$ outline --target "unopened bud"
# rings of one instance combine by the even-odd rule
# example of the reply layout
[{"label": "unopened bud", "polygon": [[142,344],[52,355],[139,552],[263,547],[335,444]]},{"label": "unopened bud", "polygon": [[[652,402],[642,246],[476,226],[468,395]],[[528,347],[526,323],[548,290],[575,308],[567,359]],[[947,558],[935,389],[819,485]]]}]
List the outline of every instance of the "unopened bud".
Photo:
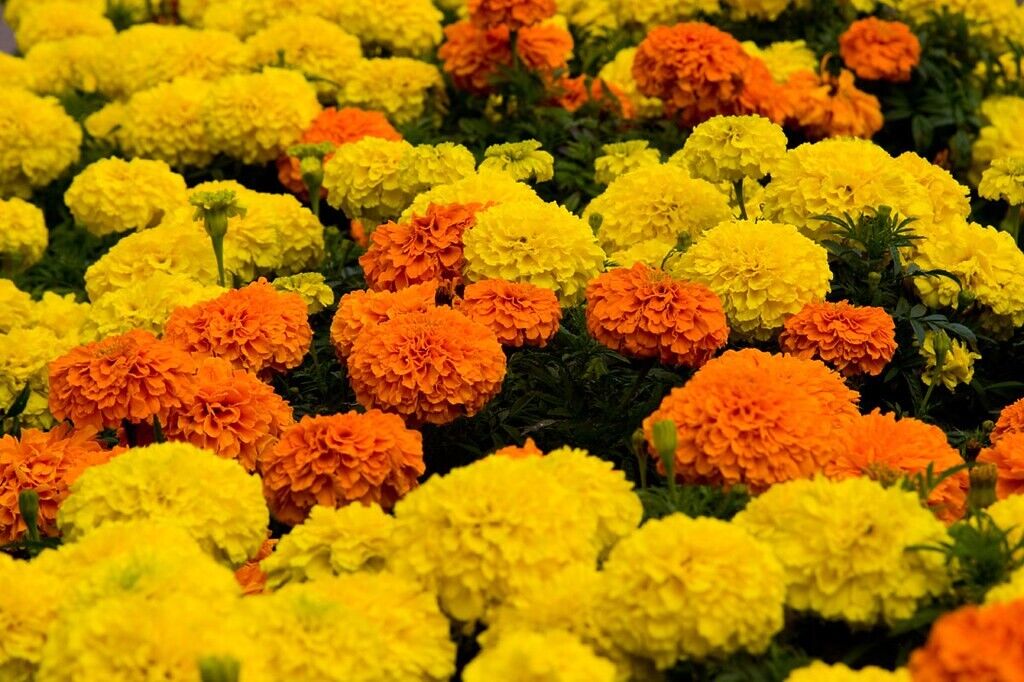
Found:
[{"label": "unopened bud", "polygon": [[968,497],[968,505],[970,509],[978,510],[987,508],[997,501],[996,489],[998,478],[998,468],[992,463],[977,463],[970,471],[970,485]]},{"label": "unopened bud", "polygon": [[958,309],[963,310],[971,307],[974,303],[976,299],[976,295],[972,292],[964,289],[961,289],[958,294]]},{"label": "unopened bud", "polygon": [[18,498],[19,510],[27,529],[27,535],[30,540],[37,541],[40,539],[38,530],[39,498],[38,494],[35,490],[27,489],[20,492]]},{"label": "unopened bud", "polygon": [[663,466],[669,481],[674,483],[675,467],[675,458],[677,442],[677,434],[675,425],[672,420],[661,420],[653,424],[652,431],[652,439],[655,450]]},{"label": "unopened bud", "polygon": [[591,227],[592,231],[597,232],[601,226],[603,222],[603,215],[595,212],[590,214],[588,218],[588,222],[590,227]]}]

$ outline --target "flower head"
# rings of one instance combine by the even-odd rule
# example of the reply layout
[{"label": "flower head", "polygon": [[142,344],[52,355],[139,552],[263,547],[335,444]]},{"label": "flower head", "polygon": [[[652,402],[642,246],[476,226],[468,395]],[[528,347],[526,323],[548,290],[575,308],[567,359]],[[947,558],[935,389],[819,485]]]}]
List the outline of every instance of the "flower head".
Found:
[{"label": "flower head", "polygon": [[595,181],[606,186],[620,176],[626,173],[641,167],[657,165],[661,163],[661,153],[656,149],[649,148],[649,143],[645,140],[634,140],[625,142],[606,144],[602,146],[603,154],[595,159]]},{"label": "flower head", "polygon": [[409,56],[425,58],[432,54],[441,39],[443,14],[431,0],[381,0],[374,3],[344,3],[328,2],[323,10],[327,18],[359,38],[362,43],[394,55]]},{"label": "flower head", "polygon": [[513,347],[532,346],[545,347],[558,330],[563,311],[553,291],[527,283],[516,283],[498,279],[488,279],[466,286],[462,296],[456,300],[454,307],[470,319],[485,326],[495,333],[500,343]]},{"label": "flower head", "polygon": [[909,669],[914,680],[1016,680],[1024,668],[1024,650],[1019,646],[1024,636],[1024,598],[1006,603],[981,606],[967,605],[941,616],[932,627],[926,643],[910,655]]},{"label": "flower head", "polygon": [[990,441],[994,444],[998,442],[1004,436],[1015,433],[1024,433],[1024,399],[1021,399],[1003,408],[1000,413],[993,429],[989,435]]},{"label": "flower head", "polygon": [[300,296],[306,304],[309,315],[315,315],[330,307],[334,302],[334,292],[327,283],[323,274],[316,272],[310,272],[275,278],[272,282],[272,286],[279,291],[286,293],[294,293]]},{"label": "flower head", "polygon": [[830,665],[820,661],[816,661],[810,665],[797,669],[790,673],[785,682],[911,682],[910,676],[906,669],[902,668],[892,672],[879,667],[871,666],[855,670],[841,663]]},{"label": "flower head", "polygon": [[780,126],[760,116],[716,116],[696,126],[684,144],[681,156],[692,176],[714,183],[726,182],[735,183],[745,178],[759,180],[769,173],[785,156],[787,139]]},{"label": "flower head", "polygon": [[1005,200],[1013,206],[1024,204],[1024,157],[1018,156],[996,158],[983,174],[978,189],[979,194],[984,197],[995,200]]},{"label": "flower head", "polygon": [[6,200],[0,198],[0,225],[5,226],[0,233],[0,274],[9,276],[27,269],[42,258],[48,244],[48,232],[42,210],[16,196]]},{"label": "flower head", "polygon": [[511,30],[515,30],[535,24],[554,15],[556,10],[555,0],[469,0],[468,9],[471,20],[481,28],[493,28],[499,26],[506,26]]},{"label": "flower head", "polygon": [[474,93],[487,93],[493,89],[492,80],[502,66],[511,65],[512,55],[509,31],[505,25],[486,29],[481,28],[469,20],[462,20],[448,25],[444,29],[445,41],[438,52],[444,72],[450,75],[456,87],[461,90]]},{"label": "flower head", "polygon": [[961,383],[968,384],[972,381],[974,372],[974,361],[981,358],[980,354],[973,351],[961,340],[948,338],[945,333],[927,332],[919,352],[925,360],[925,367],[922,373],[922,381],[930,387],[936,380],[952,392]]},{"label": "flower head", "polygon": [[783,94],[790,104],[791,109],[789,113],[798,128],[802,129],[807,136],[813,139],[832,137],[855,137],[869,139],[883,127],[883,116],[878,98],[857,88],[853,74],[844,69],[836,76],[827,73],[819,74],[809,71],[799,71],[790,77],[783,88]]},{"label": "flower head", "polygon": [[412,151],[412,145],[402,140],[395,141],[372,137],[365,137],[357,141],[340,146],[324,167],[324,186],[328,192],[328,202],[345,213],[347,217],[380,222],[384,219],[396,217],[409,204],[411,191],[402,184],[399,173],[404,155]]},{"label": "flower head", "polygon": [[[339,106],[351,106],[383,113],[394,125],[403,125],[414,121],[426,114],[438,113],[427,109],[428,103],[444,102],[444,85],[440,70],[433,64],[415,59],[400,57],[365,59],[352,70],[338,99]],[[379,23],[388,30],[396,24],[390,16]],[[349,3],[346,7],[362,7],[367,3]]]},{"label": "flower head", "polygon": [[367,291],[360,290],[347,293],[341,299],[331,325],[331,341],[340,359],[348,357],[357,338],[364,329],[373,327],[393,318],[409,312],[422,312],[435,307],[436,283],[431,281],[393,291]]},{"label": "flower head", "polygon": [[895,323],[882,307],[853,306],[844,301],[838,303],[824,302],[808,303],[796,314],[786,320],[783,331],[779,337],[779,346],[783,352],[806,358],[817,358],[833,367],[845,376],[864,374],[875,376],[881,373],[896,351]]},{"label": "flower head", "polygon": [[0,116],[0,197],[18,196],[28,198],[33,188],[45,186],[62,175],[79,158],[82,139],[82,129],[65,111],[55,98],[41,98],[24,89],[0,86],[0,98],[4,103]]},{"label": "flower head", "polygon": [[537,200],[538,196],[529,185],[516,181],[506,173],[497,171],[483,169],[449,183],[438,185],[418,195],[400,217],[401,222],[406,222],[415,215],[424,215],[432,203],[440,206],[454,204],[477,204],[483,206],[513,201]]},{"label": "flower head", "polygon": [[496,170],[505,172],[517,180],[533,180],[539,182],[550,180],[553,176],[553,156],[549,153],[540,149],[541,143],[535,140],[492,145],[487,148],[484,155],[484,159],[480,164],[480,168],[486,170]]},{"label": "flower head", "polygon": [[559,630],[540,632],[521,630],[503,633],[493,645],[488,646],[466,666],[463,676],[466,682],[488,682],[494,680],[523,677],[551,682],[570,682],[586,680],[592,682],[614,682],[616,678],[616,667],[612,662],[599,656],[589,647],[572,634]]},{"label": "flower head", "polygon": [[920,62],[921,46],[918,39],[906,24],[898,21],[885,21],[872,16],[853,22],[839,38],[840,52],[844,62],[858,77],[870,80],[881,80],[900,82],[910,80],[911,70]]},{"label": "flower head", "polygon": [[35,3],[21,12],[15,32],[15,38],[20,52],[26,53],[37,44],[79,36],[109,37],[115,34],[114,25],[98,9],[87,7],[75,2],[57,0]]},{"label": "flower head", "polygon": [[181,77],[169,82],[161,83],[133,94],[124,105],[115,135],[124,152],[133,157],[160,160],[176,168],[184,166],[204,166],[212,160],[214,153],[212,143],[207,136],[202,114],[206,99],[212,88],[212,83],[195,78]]},{"label": "flower head", "polygon": [[998,471],[998,479],[996,487],[997,497],[1001,499],[1024,492],[1024,433],[1005,433],[996,440],[991,447],[983,449],[977,458],[978,462],[990,463],[996,466]]}]

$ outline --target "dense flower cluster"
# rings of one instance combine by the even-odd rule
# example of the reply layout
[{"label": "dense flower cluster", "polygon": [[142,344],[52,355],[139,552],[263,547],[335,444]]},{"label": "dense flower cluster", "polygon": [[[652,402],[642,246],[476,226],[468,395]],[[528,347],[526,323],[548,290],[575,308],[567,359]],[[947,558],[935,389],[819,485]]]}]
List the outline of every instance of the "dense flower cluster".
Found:
[{"label": "dense flower cluster", "polygon": [[857,307],[843,301],[838,303],[809,303],[786,321],[778,340],[783,352],[806,358],[817,358],[832,366],[845,376],[861,374],[876,375],[881,373],[896,351],[895,323],[884,309],[873,307]]},{"label": "dense flower cluster", "polygon": [[545,347],[558,330],[563,311],[553,291],[527,283],[516,283],[498,279],[482,281],[466,286],[462,295],[455,303],[454,308],[472,320],[489,328],[503,345],[513,347],[532,346]]}]

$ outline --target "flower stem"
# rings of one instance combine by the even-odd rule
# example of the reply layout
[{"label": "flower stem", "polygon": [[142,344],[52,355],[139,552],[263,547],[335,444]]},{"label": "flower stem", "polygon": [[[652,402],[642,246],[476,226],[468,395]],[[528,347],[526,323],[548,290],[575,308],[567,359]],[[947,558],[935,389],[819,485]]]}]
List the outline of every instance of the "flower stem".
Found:
[{"label": "flower stem", "polygon": [[745,206],[743,183],[743,179],[742,178],[734,183],[736,198],[739,207],[740,215],[740,219],[745,220],[749,217],[748,216]]}]

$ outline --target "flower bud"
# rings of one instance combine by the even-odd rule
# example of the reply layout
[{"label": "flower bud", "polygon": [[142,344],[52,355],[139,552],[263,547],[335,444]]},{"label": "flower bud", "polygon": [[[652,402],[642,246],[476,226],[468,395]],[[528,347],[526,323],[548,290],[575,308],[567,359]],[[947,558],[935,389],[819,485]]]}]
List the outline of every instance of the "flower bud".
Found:
[{"label": "flower bud", "polygon": [[652,439],[655,450],[664,468],[669,481],[674,481],[675,467],[675,458],[677,442],[677,433],[675,423],[671,420],[662,420],[655,423],[652,428]]},{"label": "flower bud", "polygon": [[997,499],[996,490],[998,479],[998,468],[992,463],[979,463],[970,470],[970,486],[968,496],[968,507],[975,510],[984,509],[995,503]]}]

